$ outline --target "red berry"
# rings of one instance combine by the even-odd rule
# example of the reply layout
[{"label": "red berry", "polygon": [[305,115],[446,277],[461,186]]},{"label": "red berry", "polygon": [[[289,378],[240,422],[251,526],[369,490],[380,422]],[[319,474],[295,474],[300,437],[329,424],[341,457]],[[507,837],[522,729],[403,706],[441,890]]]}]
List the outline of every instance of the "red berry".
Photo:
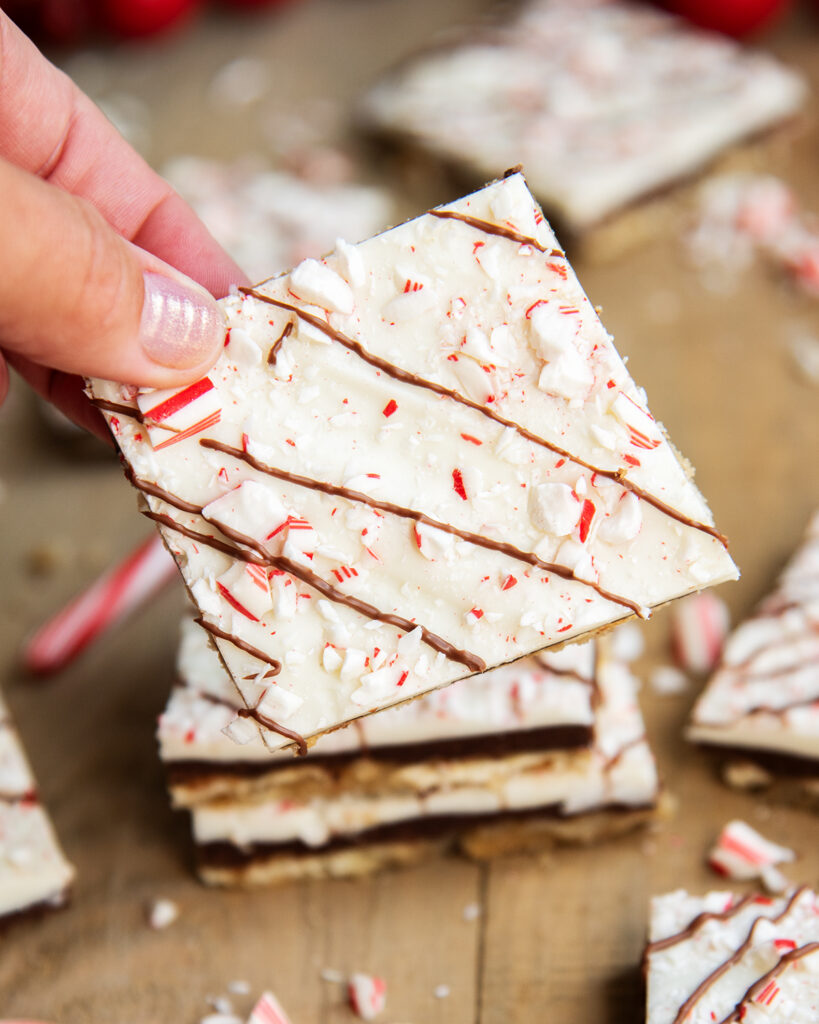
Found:
[{"label": "red berry", "polygon": [[265,7],[284,6],[294,0],[222,0],[223,5],[234,8],[240,8],[249,10],[265,8]]},{"label": "red berry", "polygon": [[699,27],[712,30],[734,37],[743,37],[763,27],[789,6],[789,0],[665,0],[665,5],[668,9],[692,22]]},{"label": "red berry", "polygon": [[167,30],[189,18],[200,5],[200,0],[100,0],[99,4],[102,21],[109,30],[125,38],[138,38],[150,36]]}]

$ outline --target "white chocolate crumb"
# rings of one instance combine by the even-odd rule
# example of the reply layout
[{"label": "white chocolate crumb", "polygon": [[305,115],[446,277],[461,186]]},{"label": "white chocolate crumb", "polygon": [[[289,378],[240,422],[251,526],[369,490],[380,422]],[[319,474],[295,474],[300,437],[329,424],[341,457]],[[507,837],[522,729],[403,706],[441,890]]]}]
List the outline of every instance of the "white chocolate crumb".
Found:
[{"label": "white chocolate crumb", "polygon": [[650,673],[649,680],[652,690],[659,695],[672,696],[684,693],[689,688],[689,681],[686,675],[679,669],[673,666],[664,665],[655,667]]},{"label": "white chocolate crumb", "polygon": [[180,911],[178,904],[174,901],[169,899],[164,898],[155,900],[150,906],[148,912],[148,922],[150,927],[155,930],[164,930],[172,924],[178,919]]}]

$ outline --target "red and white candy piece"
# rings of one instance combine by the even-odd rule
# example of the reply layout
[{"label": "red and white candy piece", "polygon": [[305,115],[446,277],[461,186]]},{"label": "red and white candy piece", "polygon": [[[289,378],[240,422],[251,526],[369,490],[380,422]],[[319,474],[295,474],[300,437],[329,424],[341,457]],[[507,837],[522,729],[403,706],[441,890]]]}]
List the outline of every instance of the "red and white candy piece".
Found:
[{"label": "red and white candy piece", "polygon": [[348,982],[348,998],[351,1009],[363,1020],[372,1020],[383,1011],[386,1001],[386,982],[382,978],[361,973],[353,973]]},{"label": "red and white candy piece", "polygon": [[254,563],[237,563],[216,579],[217,590],[224,600],[237,612],[252,621],[258,621],[274,606],[266,569]]},{"label": "red and white candy piece", "polygon": [[290,1020],[285,1013],[275,996],[271,992],[265,991],[256,1004],[248,1019],[248,1024],[290,1024]]},{"label": "red and white candy piece", "polygon": [[156,535],[143,543],[119,563],[109,569],[91,586],[72,600],[66,607],[37,630],[23,648],[23,665],[28,672],[44,676],[59,671],[66,667],[97,638],[126,618],[149,600],[178,574],[173,558]]},{"label": "red and white candy piece", "polygon": [[789,883],[775,865],[795,861],[795,853],[790,849],[771,842],[763,837],[746,823],[740,820],[733,820],[724,827],[708,857],[708,865],[720,875],[737,880],[747,880],[759,878],[770,892],[783,892]]},{"label": "red and white candy piece", "polygon": [[143,416],[151,443],[156,451],[181,441],[215,425],[220,420],[221,412],[218,391],[208,376],[181,389],[167,389],[151,391],[137,396],[137,404]]},{"label": "red and white candy piece", "polygon": [[674,604],[672,612],[672,648],[675,660],[684,670],[699,673],[711,672],[719,660],[729,628],[730,620],[728,609],[723,601],[710,592],[703,592],[688,596]]}]

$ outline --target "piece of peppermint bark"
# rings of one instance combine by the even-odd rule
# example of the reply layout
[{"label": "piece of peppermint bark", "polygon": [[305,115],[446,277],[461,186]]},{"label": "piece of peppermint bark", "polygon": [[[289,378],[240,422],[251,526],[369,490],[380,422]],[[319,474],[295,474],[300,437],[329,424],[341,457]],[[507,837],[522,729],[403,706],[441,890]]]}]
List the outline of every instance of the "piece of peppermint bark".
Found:
[{"label": "piece of peppermint bark", "polygon": [[90,395],[104,412],[152,517],[157,521],[251,717],[266,726],[270,749],[312,738],[366,714],[545,647],[583,637],[635,613],[738,575],[706,505],[627,371],[520,174],[516,174],[353,247],[340,241],[335,253],[224,300],[230,332],[223,355],[206,378],[179,391],[141,393],[107,382],[93,381]]}]

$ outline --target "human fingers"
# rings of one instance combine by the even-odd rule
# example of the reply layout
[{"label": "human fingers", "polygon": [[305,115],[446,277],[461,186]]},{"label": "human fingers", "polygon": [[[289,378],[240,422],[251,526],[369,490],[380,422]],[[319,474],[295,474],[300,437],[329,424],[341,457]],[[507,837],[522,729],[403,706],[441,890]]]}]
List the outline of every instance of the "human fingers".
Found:
[{"label": "human fingers", "polygon": [[97,107],[65,75],[44,58],[26,36],[0,10],[0,157],[68,192],[87,199],[119,234],[181,271],[219,297],[226,294],[231,284],[247,284],[247,278],[216,242],[192,210],[155,171],[125,141]]},{"label": "human fingers", "polygon": [[0,159],[0,192],[5,212],[0,221],[0,338],[4,350],[39,366],[145,386],[173,387],[203,375],[216,359],[224,341],[224,318],[220,307],[204,288],[118,235],[89,202],[66,193]]}]

